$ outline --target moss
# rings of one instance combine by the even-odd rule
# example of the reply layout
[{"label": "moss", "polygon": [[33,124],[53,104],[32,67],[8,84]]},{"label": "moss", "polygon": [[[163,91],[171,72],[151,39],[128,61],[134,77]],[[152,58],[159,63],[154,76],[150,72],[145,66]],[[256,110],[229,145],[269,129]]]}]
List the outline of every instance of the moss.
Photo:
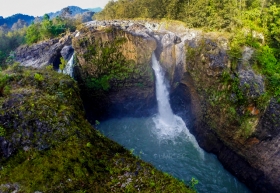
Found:
[{"label": "moss", "polygon": [[222,72],[212,75],[208,75],[208,73],[211,69],[208,68],[209,58],[213,51],[211,45],[207,43],[207,39],[202,39],[196,43],[194,47],[188,46],[186,48],[186,58],[187,68],[193,78],[196,88],[204,103],[203,108],[205,120],[209,125],[221,138],[227,136],[234,136],[240,138],[241,140],[245,140],[253,134],[256,124],[251,124],[251,120],[258,117],[260,115],[251,115],[248,111],[248,106],[253,106],[260,110],[264,110],[269,97],[265,94],[253,100],[247,98],[243,90],[248,90],[248,85],[244,84],[244,88],[240,86],[240,80],[236,75],[235,62],[236,64],[241,56],[240,50],[237,51],[235,56],[232,52],[236,52],[235,47],[229,52],[231,64],[230,68],[226,67],[220,71]]},{"label": "moss", "polygon": [[[33,192],[37,191],[48,192],[158,192],[194,192],[187,188],[185,184],[157,170],[149,164],[142,161],[121,146],[105,137],[92,127],[84,117],[84,113],[81,100],[79,96],[79,90],[75,81],[68,76],[54,72],[50,69],[43,70],[25,69],[19,73],[14,73],[13,68],[4,72],[10,76],[9,86],[11,86],[11,93],[2,100],[0,112],[3,116],[0,120],[0,125],[3,125],[7,134],[4,139],[13,145],[16,150],[10,158],[1,158],[0,163],[1,167],[0,176],[0,191],[8,192],[12,190],[8,188],[7,184],[18,184],[20,192]],[[39,85],[34,74],[40,74],[43,78]],[[20,139],[18,143],[12,143],[16,139]]]}]

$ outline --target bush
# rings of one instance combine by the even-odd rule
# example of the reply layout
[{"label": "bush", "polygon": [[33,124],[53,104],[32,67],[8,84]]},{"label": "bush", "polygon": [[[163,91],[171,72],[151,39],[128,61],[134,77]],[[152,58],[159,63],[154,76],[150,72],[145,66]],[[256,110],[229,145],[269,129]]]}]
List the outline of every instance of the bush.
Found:
[{"label": "bush", "polygon": [[34,76],[35,80],[39,82],[41,82],[45,79],[44,78],[41,74],[35,73]]},{"label": "bush", "polygon": [[30,45],[39,41],[42,40],[56,37],[63,33],[64,33],[68,30],[73,31],[77,28],[75,26],[79,24],[73,20],[59,17],[57,17],[52,20],[50,20],[49,15],[45,14],[42,22],[40,23],[34,23],[32,24],[27,28],[26,41],[27,44]]},{"label": "bush", "polygon": [[59,69],[63,72],[63,71],[65,68],[67,64],[67,62],[62,56],[60,59]]},{"label": "bush", "polygon": [[268,89],[274,97],[280,97],[280,86],[279,88],[280,82],[280,65],[275,56],[274,51],[273,49],[268,46],[265,46],[263,47],[257,51],[257,61],[259,64],[261,68],[263,75],[264,73],[267,77],[268,83],[269,86]]},{"label": "bush", "polygon": [[2,73],[0,73],[0,96],[2,97],[8,95],[10,92],[10,86],[8,84],[10,76],[9,78],[9,76]]},{"label": "bush", "polygon": [[4,137],[6,134],[6,130],[2,127],[0,125],[0,137]]}]

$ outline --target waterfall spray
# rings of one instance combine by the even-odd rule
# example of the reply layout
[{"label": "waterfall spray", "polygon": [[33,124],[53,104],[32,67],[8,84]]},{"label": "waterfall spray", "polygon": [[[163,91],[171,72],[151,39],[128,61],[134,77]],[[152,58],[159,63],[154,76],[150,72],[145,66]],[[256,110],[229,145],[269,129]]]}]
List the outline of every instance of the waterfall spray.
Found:
[{"label": "waterfall spray", "polygon": [[189,131],[181,117],[174,115],[169,102],[169,93],[166,85],[164,79],[164,72],[162,68],[156,58],[155,54],[153,52],[152,57],[152,67],[154,71],[156,79],[156,95],[158,106],[158,113],[153,119],[155,126],[156,130],[155,131],[156,135],[161,139],[170,139],[174,141],[173,139],[181,135],[185,135],[189,142],[191,142],[194,147],[200,152],[202,158],[204,155],[203,151],[199,146],[195,138]]},{"label": "waterfall spray", "polygon": [[73,77],[73,73],[74,61],[74,52],[72,56],[70,59],[67,63],[63,71],[64,74],[67,74],[71,76],[72,77]]}]

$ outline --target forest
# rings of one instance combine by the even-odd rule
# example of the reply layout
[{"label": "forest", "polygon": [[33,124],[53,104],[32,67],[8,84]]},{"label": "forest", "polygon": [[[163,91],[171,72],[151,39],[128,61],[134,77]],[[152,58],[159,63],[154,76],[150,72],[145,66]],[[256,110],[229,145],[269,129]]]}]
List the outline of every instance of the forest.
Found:
[{"label": "forest", "polygon": [[27,25],[22,25],[16,28],[9,29],[7,25],[0,26],[0,68],[4,68],[8,65],[13,64],[13,51],[19,46],[25,44],[31,45],[32,44],[40,41],[57,37],[64,33],[71,32],[75,31],[77,27],[81,24],[81,18],[75,19],[77,18],[69,18],[70,10],[66,8],[62,10],[61,15],[51,19],[49,15],[45,14],[41,20],[34,20],[27,28]]}]

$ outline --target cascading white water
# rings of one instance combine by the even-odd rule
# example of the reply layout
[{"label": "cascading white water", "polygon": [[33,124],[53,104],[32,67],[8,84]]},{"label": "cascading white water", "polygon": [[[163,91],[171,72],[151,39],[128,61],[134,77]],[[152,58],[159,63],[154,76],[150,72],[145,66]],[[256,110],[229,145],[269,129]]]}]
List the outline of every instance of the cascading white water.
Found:
[{"label": "cascading white water", "polygon": [[164,79],[164,72],[162,68],[156,58],[155,54],[153,52],[152,57],[152,67],[155,73],[156,81],[156,96],[158,104],[158,113],[153,119],[156,129],[155,134],[161,139],[171,139],[171,140],[183,134],[185,135],[192,144],[200,153],[201,157],[204,157],[204,153],[203,151],[199,146],[195,138],[189,131],[181,117],[174,115],[169,102],[169,93],[166,85]]},{"label": "cascading white water", "polygon": [[157,168],[172,175],[178,179],[182,179],[189,182],[193,176],[200,181],[197,187],[198,192],[214,192],[218,193],[231,192],[236,192],[251,193],[247,189],[227,172],[218,161],[215,156],[204,152],[198,145],[194,137],[189,131],[184,122],[180,117],[173,114],[169,101],[169,95],[167,87],[167,81],[164,80],[164,71],[153,53],[152,59],[153,67],[155,73],[156,85],[156,93],[158,104],[158,113],[151,117],[147,117],[135,118],[131,117],[115,118],[107,120],[98,125],[98,129],[106,136],[121,144],[128,149],[133,149],[135,155],[141,156],[143,160],[153,164]]},{"label": "cascading white water", "polygon": [[69,76],[73,77],[73,73],[74,61],[74,52],[72,56],[70,59],[67,63],[63,71],[64,74],[68,74]]},{"label": "cascading white water", "polygon": [[154,52],[152,55],[152,67],[155,73],[156,79],[156,94],[158,106],[158,116],[161,120],[163,122],[169,125],[173,125],[174,123],[174,117],[169,101],[169,93],[166,86],[164,82],[164,76],[162,68],[156,58]]}]

